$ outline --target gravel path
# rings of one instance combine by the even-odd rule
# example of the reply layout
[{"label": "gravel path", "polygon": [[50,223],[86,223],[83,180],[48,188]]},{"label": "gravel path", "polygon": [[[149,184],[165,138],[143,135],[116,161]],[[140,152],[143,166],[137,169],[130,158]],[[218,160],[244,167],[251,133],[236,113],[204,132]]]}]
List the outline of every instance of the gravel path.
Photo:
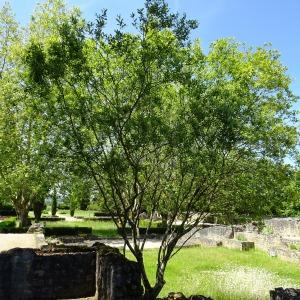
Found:
[{"label": "gravel path", "polygon": [[0,234],[0,252],[2,251],[6,251],[13,248],[28,248],[39,249],[42,245],[46,244],[44,236],[41,234]]}]

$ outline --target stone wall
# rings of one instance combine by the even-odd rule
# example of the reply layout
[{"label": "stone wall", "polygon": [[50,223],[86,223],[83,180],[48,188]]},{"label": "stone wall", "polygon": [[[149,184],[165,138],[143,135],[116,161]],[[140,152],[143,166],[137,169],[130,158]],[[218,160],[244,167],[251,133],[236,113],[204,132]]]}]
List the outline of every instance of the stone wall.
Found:
[{"label": "stone wall", "polygon": [[274,235],[276,235],[284,237],[300,238],[300,219],[298,218],[271,218],[273,219],[268,219],[264,221],[265,225],[271,230]]},{"label": "stone wall", "polygon": [[21,300],[38,299],[42,300],[63,299],[92,296],[95,295],[96,287],[95,269],[96,269],[96,251],[65,253],[42,252],[31,249],[24,249],[16,248],[0,254],[0,299],[13,300]]},{"label": "stone wall", "polygon": [[128,260],[115,249],[102,244],[98,244],[93,247],[78,247],[50,248],[42,250],[24,249],[17,248],[4,252],[0,253],[0,299],[11,300],[38,300],[73,299],[93,296],[97,299],[102,300],[137,300],[141,298],[142,290],[140,273],[136,263]]}]

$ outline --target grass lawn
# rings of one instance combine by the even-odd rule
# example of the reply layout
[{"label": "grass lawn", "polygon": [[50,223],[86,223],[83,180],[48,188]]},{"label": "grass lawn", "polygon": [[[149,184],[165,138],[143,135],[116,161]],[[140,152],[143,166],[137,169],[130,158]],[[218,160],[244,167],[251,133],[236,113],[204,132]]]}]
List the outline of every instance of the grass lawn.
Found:
[{"label": "grass lawn", "polygon": [[[273,257],[269,257],[266,253],[256,250],[245,252],[221,248],[210,248],[193,247],[183,249],[171,260],[166,273],[166,284],[160,296],[165,296],[172,291],[181,291],[187,296],[194,294],[200,294],[211,297],[215,300],[269,300],[269,290],[275,287],[289,287],[300,288],[300,264],[289,263]],[[157,250],[146,250],[145,254],[146,267],[154,279]]]},{"label": "grass lawn", "polygon": [[[94,213],[97,211],[93,210],[75,210],[74,217],[94,217]],[[70,212],[69,210],[65,210],[59,209],[57,212],[57,214],[66,215],[70,216]]]},{"label": "grass lawn", "polygon": [[73,221],[75,222],[67,221],[59,221],[55,222],[51,221],[53,222],[45,222],[45,226],[48,227],[92,227],[92,232],[93,234],[98,236],[107,238],[108,237],[119,237],[115,224],[111,221]]}]

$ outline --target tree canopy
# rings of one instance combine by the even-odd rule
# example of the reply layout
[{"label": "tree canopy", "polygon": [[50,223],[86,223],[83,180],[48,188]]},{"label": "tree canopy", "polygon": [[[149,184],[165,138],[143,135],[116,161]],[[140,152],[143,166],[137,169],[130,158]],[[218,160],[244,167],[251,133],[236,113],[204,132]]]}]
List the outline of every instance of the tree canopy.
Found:
[{"label": "tree canopy", "polygon": [[[13,69],[22,73],[16,84],[17,92],[27,95],[18,102],[22,107],[28,98],[36,115],[25,125],[26,132],[37,125],[36,146],[32,153],[39,163],[31,162],[28,166],[40,171],[48,168],[43,164],[42,153],[45,137],[56,150],[56,155],[61,158],[63,154],[81,167],[80,172],[89,180],[94,181],[108,211],[112,214],[125,242],[140,266],[145,293],[143,299],[155,299],[164,285],[164,273],[169,260],[181,248],[175,248],[182,237],[202,222],[206,215],[212,213],[250,218],[265,214],[281,201],[286,179],[293,170],[284,163],[294,153],[297,140],[295,113],[291,107],[296,99],[290,89],[290,80],[277,52],[268,46],[256,48],[250,48],[232,39],[221,39],[213,43],[207,55],[202,51],[199,41],[189,41],[189,33],[198,25],[195,21],[171,12],[163,0],[146,0],[144,8],[132,14],[132,31],[119,16],[114,33],[105,33],[106,11],[98,15],[94,23],[87,22],[77,9],[68,10],[60,0],[49,0],[37,8],[22,49],[21,64]],[[149,228],[157,211],[164,217],[166,227],[158,253],[156,278],[154,284],[150,282],[144,266],[143,250],[149,234],[140,235],[139,230],[141,212],[147,212],[150,219]],[[29,140],[21,133],[22,143],[15,143],[18,147]],[[51,128],[50,136],[44,132],[42,128]],[[14,122],[9,134],[18,128]],[[1,148],[5,143],[8,139],[1,139]],[[125,228],[129,225],[131,230],[130,235]],[[30,176],[37,174],[32,170]]]}]

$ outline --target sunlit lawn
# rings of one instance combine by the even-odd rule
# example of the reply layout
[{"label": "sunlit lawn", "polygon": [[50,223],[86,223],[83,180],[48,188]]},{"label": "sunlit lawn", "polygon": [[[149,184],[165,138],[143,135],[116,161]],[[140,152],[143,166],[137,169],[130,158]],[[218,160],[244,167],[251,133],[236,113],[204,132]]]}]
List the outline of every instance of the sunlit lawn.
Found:
[{"label": "sunlit lawn", "polygon": [[[166,276],[166,284],[160,296],[165,296],[171,291],[180,291],[187,295],[196,294],[200,294],[211,297],[215,300],[260,300],[269,299],[269,290],[275,287],[289,287],[300,288],[300,264],[289,263],[273,257],[269,257],[266,253],[256,250],[244,252],[222,248],[207,248],[194,247],[183,249],[173,258],[168,266]],[[152,279],[154,278],[156,262],[156,250],[146,250],[145,253],[147,270],[152,274]]]},{"label": "sunlit lawn", "polygon": [[112,221],[65,221],[59,221],[55,222],[51,221],[52,222],[45,222],[45,226],[48,227],[92,227],[92,234],[101,237],[117,237],[119,236],[115,225]]}]

